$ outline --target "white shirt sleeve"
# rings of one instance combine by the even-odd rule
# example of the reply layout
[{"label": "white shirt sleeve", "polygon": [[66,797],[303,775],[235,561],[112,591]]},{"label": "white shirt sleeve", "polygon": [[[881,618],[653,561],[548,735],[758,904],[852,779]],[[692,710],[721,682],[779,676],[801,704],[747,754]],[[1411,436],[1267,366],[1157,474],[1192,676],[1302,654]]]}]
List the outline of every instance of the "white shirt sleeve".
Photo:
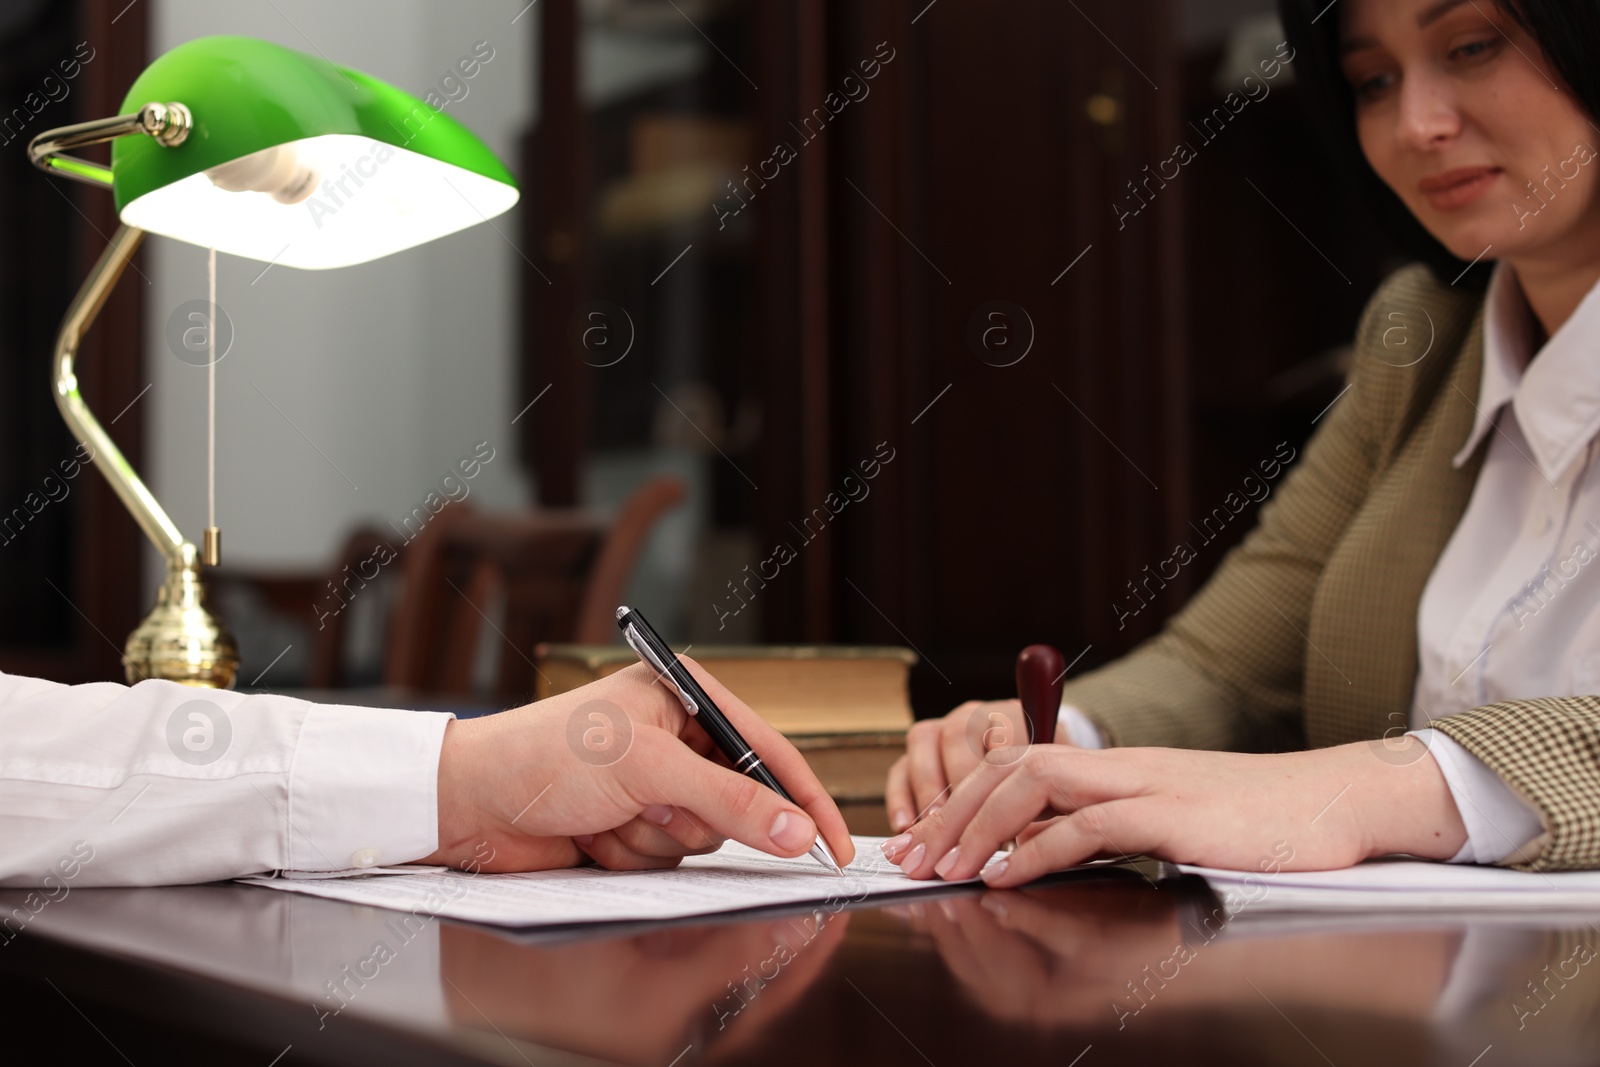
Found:
[{"label": "white shirt sleeve", "polygon": [[1527,856],[1527,847],[1544,832],[1543,821],[1539,813],[1485,764],[1452,739],[1432,729],[1410,731],[1423,742],[1440,767],[1468,833],[1467,841],[1449,863],[1495,864],[1519,852]]},{"label": "white shirt sleeve", "polygon": [[1076,706],[1063,703],[1058,718],[1060,722],[1066,729],[1068,742],[1077,747],[1087,749],[1102,749],[1107,747],[1105,740],[1097,726]]},{"label": "white shirt sleeve", "polygon": [[198,883],[272,870],[326,870],[412,862],[437,849],[437,773],[447,714],[318,704],[288,697],[190,688],[167,682],[63,684],[0,673],[0,886],[74,885],[90,886]]}]

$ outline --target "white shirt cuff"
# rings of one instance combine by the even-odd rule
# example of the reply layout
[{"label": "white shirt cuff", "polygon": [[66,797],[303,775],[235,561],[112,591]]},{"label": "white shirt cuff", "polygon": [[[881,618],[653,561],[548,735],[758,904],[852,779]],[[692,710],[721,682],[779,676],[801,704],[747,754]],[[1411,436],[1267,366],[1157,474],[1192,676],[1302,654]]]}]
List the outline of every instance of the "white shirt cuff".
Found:
[{"label": "white shirt cuff", "polygon": [[1062,703],[1058,718],[1060,723],[1066,730],[1068,744],[1085,749],[1102,749],[1107,747],[1105,739],[1096,725],[1077,706]]},{"label": "white shirt cuff", "polygon": [[1523,851],[1544,832],[1543,821],[1539,813],[1485,764],[1455,741],[1433,729],[1410,731],[1411,736],[1418,737],[1434,757],[1445,779],[1467,830],[1467,841],[1449,863],[1494,864]]},{"label": "white shirt cuff", "polygon": [[293,870],[331,870],[405,863],[427,856],[438,848],[437,778],[444,732],[452,714],[335,705],[311,704],[300,731],[290,775],[287,820],[289,868]]}]

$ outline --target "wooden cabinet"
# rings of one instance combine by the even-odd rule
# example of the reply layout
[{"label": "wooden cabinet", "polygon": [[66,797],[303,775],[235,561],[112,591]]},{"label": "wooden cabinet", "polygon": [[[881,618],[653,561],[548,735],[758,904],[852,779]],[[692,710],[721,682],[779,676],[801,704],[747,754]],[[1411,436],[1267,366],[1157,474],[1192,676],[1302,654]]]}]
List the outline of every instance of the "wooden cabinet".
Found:
[{"label": "wooden cabinet", "polygon": [[[841,139],[837,213],[836,448],[842,461],[887,440],[899,456],[854,526],[843,532],[826,623],[861,639],[908,640],[925,654],[916,694],[923,713],[976,693],[1007,689],[1015,650],[1034,641],[1051,641],[1073,658],[1089,644],[1109,647],[1114,590],[1168,538],[1184,499],[1182,377],[1171,305],[1177,290],[1159,279],[1175,267],[1172,216],[1154,215],[1120,232],[1110,207],[1123,174],[1168,138],[1136,65],[1159,81],[1168,75],[1158,4],[1136,19],[1121,5],[1087,5],[1083,11],[1133,50],[1125,60],[1071,6],[1042,2],[999,5],[940,3],[911,25],[870,4],[851,8],[841,29],[846,53],[894,39],[899,54],[880,103]],[[1110,136],[1090,119],[1085,102],[1096,93],[1114,93],[1118,116]]]}]

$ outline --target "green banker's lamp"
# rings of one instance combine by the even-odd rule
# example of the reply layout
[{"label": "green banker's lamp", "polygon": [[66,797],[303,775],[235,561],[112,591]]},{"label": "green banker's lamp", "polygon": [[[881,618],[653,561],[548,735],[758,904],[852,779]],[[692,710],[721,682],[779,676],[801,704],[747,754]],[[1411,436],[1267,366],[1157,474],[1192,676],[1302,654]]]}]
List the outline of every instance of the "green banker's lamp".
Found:
[{"label": "green banker's lamp", "polygon": [[[483,143],[457,121],[409,94],[359,72],[261,40],[219,35],[186,42],[154,61],[132,85],[119,116],[46,131],[29,143],[30,157],[42,170],[113,191],[121,225],[68,310],[55,347],[56,402],[70,430],[93,454],[119,497],[164,556],[168,570],[154,608],[129,638],[122,661],[129,681],[159,677],[198,686],[231,687],[238,669],[237,643],[207,608],[199,567],[220,563],[220,531],[206,528],[203,554],[182,534],[100,425],[79,393],[73,364],[79,344],[147,231],[270,264],[316,270],[357,264],[433,240],[504,213],[519,199],[514,179]],[[113,140],[109,168],[62,153]]]}]

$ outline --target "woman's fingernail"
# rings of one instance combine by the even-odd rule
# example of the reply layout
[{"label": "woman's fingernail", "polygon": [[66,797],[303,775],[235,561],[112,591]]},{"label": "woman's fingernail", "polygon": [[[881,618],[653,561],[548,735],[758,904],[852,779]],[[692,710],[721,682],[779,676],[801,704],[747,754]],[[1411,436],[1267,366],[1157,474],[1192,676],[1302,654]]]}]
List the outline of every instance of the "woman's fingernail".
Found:
[{"label": "woman's fingernail", "polygon": [[646,820],[657,826],[664,827],[670,823],[674,816],[672,808],[665,805],[653,804],[646,807],[641,813]]},{"label": "woman's fingernail", "polygon": [[783,850],[792,850],[812,841],[815,835],[814,831],[805,824],[805,820],[796,817],[787,811],[781,811],[773,823],[769,836]]},{"label": "woman's fingernail", "polygon": [[897,832],[902,831],[909,827],[912,821],[911,813],[905,810],[897,810],[892,817],[892,826]]},{"label": "woman's fingernail", "polygon": [[1009,865],[1009,860],[1003,859],[983,869],[979,874],[985,882],[991,882],[1003,876]]},{"label": "woman's fingernail", "polygon": [[950,871],[956,866],[959,861],[960,847],[956,846],[949,851],[935,866],[935,872],[942,878],[947,877]]},{"label": "woman's fingernail", "polygon": [[926,857],[927,849],[925,844],[919,843],[899,865],[907,875],[915,875]]},{"label": "woman's fingernail", "polygon": [[574,835],[573,840],[577,843],[584,846],[591,844],[594,839],[594,835],[590,834]]},{"label": "woman's fingernail", "polygon": [[884,842],[880,846],[881,851],[890,862],[896,862],[899,856],[911,843],[913,839],[911,834],[903,833],[898,836]]}]

